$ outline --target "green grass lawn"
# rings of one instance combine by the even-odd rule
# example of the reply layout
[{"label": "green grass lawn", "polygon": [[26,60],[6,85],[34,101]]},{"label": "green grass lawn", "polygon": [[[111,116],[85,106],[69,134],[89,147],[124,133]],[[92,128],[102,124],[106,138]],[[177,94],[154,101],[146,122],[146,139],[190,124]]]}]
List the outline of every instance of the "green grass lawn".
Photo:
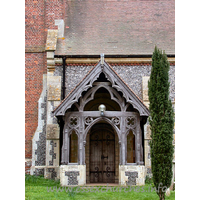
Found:
[{"label": "green grass lawn", "polygon": [[[49,180],[39,176],[35,176],[25,175],[25,199],[28,200],[58,200],[56,199],[63,200],[71,199],[76,200],[102,200],[106,199],[113,200],[127,200],[131,199],[138,200],[159,200],[159,199],[155,191],[150,192],[153,187],[151,184],[147,184],[144,186],[121,187],[109,187],[109,185],[104,187],[103,186],[99,187],[60,187],[60,181]],[[171,195],[168,197],[166,197],[166,200],[175,200],[175,191],[171,191]],[[58,191],[59,189],[64,191]]]}]

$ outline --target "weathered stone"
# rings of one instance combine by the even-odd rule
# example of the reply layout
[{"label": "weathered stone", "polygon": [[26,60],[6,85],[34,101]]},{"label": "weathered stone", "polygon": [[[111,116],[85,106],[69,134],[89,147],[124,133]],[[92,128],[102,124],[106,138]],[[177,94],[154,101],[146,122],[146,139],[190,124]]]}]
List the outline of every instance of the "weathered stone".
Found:
[{"label": "weathered stone", "polygon": [[144,143],[145,148],[144,146],[144,152],[145,166],[147,167],[151,166],[150,150],[149,141],[151,140],[145,140]]},{"label": "weathered stone", "polygon": [[49,140],[55,140],[59,139],[59,126],[56,124],[48,124],[47,126],[47,130],[46,139]]},{"label": "weathered stone", "polygon": [[44,175],[44,168],[42,169],[35,169],[35,171],[34,175],[38,176],[43,175]]},{"label": "weathered stone", "polygon": [[45,171],[44,177],[48,179],[51,179],[58,180],[60,175],[60,168],[58,167],[47,167],[46,166]]},{"label": "weathered stone", "polygon": [[126,171],[125,174],[125,176],[129,176],[128,177],[127,185],[136,185],[136,178],[138,178],[138,172],[132,172]]},{"label": "weathered stone", "polygon": [[144,135],[145,139],[146,139],[150,140],[151,138],[151,132],[150,125],[147,125],[145,133],[145,137]]},{"label": "weathered stone", "polygon": [[48,68],[53,68],[51,67],[52,65],[54,69],[55,67],[54,68],[55,64],[55,61],[53,60],[47,59],[47,62]]},{"label": "weathered stone", "polygon": [[59,86],[60,85],[52,85],[54,86],[50,85],[49,87],[48,94],[48,100],[60,100],[60,97],[61,93],[59,89],[58,90]]},{"label": "weathered stone", "polygon": [[149,102],[150,101],[143,101],[143,102],[148,109],[150,104]]},{"label": "weathered stone", "polygon": [[61,165],[60,168],[60,182],[61,186],[78,185],[85,185],[86,183],[86,165]]},{"label": "weathered stone", "polygon": [[46,117],[47,109],[46,105],[47,97],[47,89],[46,85],[47,81],[47,76],[45,75],[43,75],[43,89],[38,102],[38,125],[32,140],[32,166],[43,166],[45,165],[46,155]]},{"label": "weathered stone", "polygon": [[78,185],[77,175],[78,177],[80,175],[79,171],[69,171],[67,172],[66,170],[65,175],[66,176],[68,176],[68,185]]},{"label": "weathered stone", "polygon": [[49,77],[48,78],[47,84],[48,90],[48,101],[60,101],[61,97],[61,77],[59,76],[51,76]]},{"label": "weathered stone", "polygon": [[64,36],[64,20],[62,19],[58,20],[55,20],[55,25],[59,26],[58,27],[58,38],[63,38]]},{"label": "weathered stone", "polygon": [[119,184],[123,186],[125,186],[129,184],[140,185],[144,185],[145,183],[145,166],[137,165],[119,165]]},{"label": "weathered stone", "polygon": [[54,59],[54,51],[47,51],[46,54],[47,59]]},{"label": "weathered stone", "polygon": [[53,111],[55,106],[54,105],[55,102],[61,102],[59,101],[47,101],[47,124],[55,124],[53,122],[55,117],[53,116],[52,111]]},{"label": "weathered stone", "polygon": [[59,143],[59,140],[46,140],[46,166],[59,166],[59,151],[60,153],[59,145],[60,147]]},{"label": "weathered stone", "polygon": [[56,50],[56,46],[57,40],[58,30],[51,30],[49,29],[47,34],[46,49],[47,50],[54,50],[55,51]]},{"label": "weathered stone", "polygon": [[30,170],[30,174],[32,175],[41,176],[39,175],[44,175],[44,171],[45,167],[43,166],[32,166]]},{"label": "weathered stone", "polygon": [[147,170],[147,174],[151,174],[152,172],[150,167],[148,167]]},{"label": "weathered stone", "polygon": [[149,101],[148,92],[148,82],[150,77],[148,76],[143,76],[142,79],[142,87],[143,101]]}]

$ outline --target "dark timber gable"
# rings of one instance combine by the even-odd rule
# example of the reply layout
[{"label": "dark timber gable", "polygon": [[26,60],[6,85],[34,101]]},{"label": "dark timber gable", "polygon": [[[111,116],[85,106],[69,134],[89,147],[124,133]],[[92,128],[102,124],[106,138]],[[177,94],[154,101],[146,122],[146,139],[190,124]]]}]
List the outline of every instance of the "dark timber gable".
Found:
[{"label": "dark timber gable", "polygon": [[141,117],[142,116],[149,116],[149,112],[148,108],[144,105],[142,101],[130,88],[119,76],[109,64],[105,62],[102,65],[100,61],[85,77],[65,98],[60,104],[53,112],[54,112],[55,116],[64,116],[66,111],[74,104],[78,101],[84,91],[86,91],[90,88],[93,87],[93,83],[98,79],[101,73],[104,73],[105,77],[111,82],[112,88],[115,88],[117,91],[122,92],[124,98],[126,99],[127,103],[130,103],[133,107],[139,111]]}]

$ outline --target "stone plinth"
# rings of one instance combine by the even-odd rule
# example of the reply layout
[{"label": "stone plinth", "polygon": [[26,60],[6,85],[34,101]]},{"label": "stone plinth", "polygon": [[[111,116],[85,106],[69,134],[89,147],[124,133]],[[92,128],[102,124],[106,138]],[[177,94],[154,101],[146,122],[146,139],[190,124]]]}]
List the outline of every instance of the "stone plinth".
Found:
[{"label": "stone plinth", "polygon": [[119,165],[119,184],[122,186],[132,185],[136,185],[140,186],[141,185],[145,185],[145,166],[137,165]]},{"label": "stone plinth", "polygon": [[61,186],[65,186],[84,185],[86,184],[86,165],[61,165],[60,168],[60,182]]},{"label": "stone plinth", "polygon": [[35,175],[37,176],[41,175],[45,177],[44,178],[48,179],[52,179],[56,180],[60,179],[60,168],[58,165],[57,167],[53,166],[49,167],[51,166],[32,166],[30,172],[31,175]]},{"label": "stone plinth", "polygon": [[60,167],[56,167],[52,166],[54,167],[46,167],[44,173],[44,177],[47,179],[51,179],[58,180],[60,177]]}]

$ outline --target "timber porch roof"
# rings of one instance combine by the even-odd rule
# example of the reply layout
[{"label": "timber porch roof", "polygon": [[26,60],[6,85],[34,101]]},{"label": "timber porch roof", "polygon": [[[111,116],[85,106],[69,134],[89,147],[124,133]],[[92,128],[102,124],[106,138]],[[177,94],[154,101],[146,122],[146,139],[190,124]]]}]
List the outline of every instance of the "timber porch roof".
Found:
[{"label": "timber porch roof", "polygon": [[[134,92],[123,80],[111,66],[111,65],[106,62],[105,61],[103,65],[101,65],[101,61],[95,65],[79,83],[71,91],[61,102],[53,111],[53,113],[57,116],[64,115],[67,109],[75,102],[81,97],[82,92],[92,87],[92,83],[98,78],[101,72],[106,73],[110,76],[110,75],[113,76],[112,80],[108,80],[112,82],[113,82],[112,85],[120,83],[117,87],[117,91],[118,90],[120,89],[124,96],[126,100],[131,102],[134,101],[135,105],[139,106],[136,108],[140,113],[141,116],[147,116],[150,114],[148,109],[146,105],[143,102]],[[88,82],[90,82],[89,86]]]}]

